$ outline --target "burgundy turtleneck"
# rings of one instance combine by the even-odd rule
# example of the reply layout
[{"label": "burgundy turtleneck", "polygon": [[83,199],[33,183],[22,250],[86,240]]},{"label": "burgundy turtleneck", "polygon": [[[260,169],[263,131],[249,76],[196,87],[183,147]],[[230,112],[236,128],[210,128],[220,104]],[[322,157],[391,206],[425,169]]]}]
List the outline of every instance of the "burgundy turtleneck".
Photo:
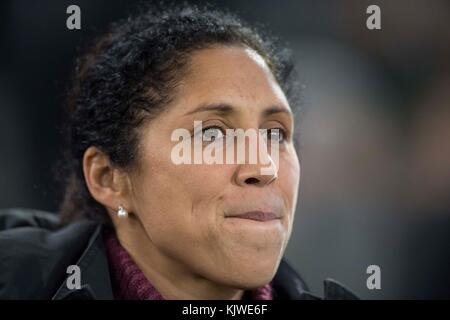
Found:
[{"label": "burgundy turtleneck", "polygon": [[[105,233],[105,242],[112,280],[113,293],[116,300],[164,300],[163,296],[155,288],[146,277],[125,249],[123,248],[114,232]],[[244,292],[243,300],[273,300],[272,288],[270,283],[262,287]]]}]

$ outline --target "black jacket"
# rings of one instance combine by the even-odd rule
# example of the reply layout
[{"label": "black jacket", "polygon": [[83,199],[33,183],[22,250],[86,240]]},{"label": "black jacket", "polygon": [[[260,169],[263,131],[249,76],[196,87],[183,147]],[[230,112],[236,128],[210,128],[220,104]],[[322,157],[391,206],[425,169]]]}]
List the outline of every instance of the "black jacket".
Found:
[{"label": "black jacket", "polygon": [[[0,211],[0,299],[44,299],[48,300],[75,299],[113,299],[112,287],[107,259],[102,234],[102,225],[94,222],[85,220],[76,222],[61,228],[57,215],[41,211],[29,209],[5,209]],[[273,286],[277,299],[320,299],[310,293],[305,283],[287,262],[283,259],[273,280]],[[356,299],[355,295],[334,280],[328,279],[324,281],[324,299]],[[81,289],[68,289],[66,285],[67,269],[69,265],[78,265],[82,271],[81,282]]]}]

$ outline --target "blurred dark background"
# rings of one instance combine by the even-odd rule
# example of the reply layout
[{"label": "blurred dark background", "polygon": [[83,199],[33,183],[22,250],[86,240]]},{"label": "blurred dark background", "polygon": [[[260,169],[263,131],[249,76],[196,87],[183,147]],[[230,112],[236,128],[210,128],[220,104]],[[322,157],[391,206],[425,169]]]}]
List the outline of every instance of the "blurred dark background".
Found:
[{"label": "blurred dark background", "polygon": [[[228,8],[250,22],[264,25],[293,48],[305,89],[305,111],[301,126],[303,145],[300,154],[302,165],[302,182],[294,230],[286,255],[311,286],[315,294],[322,294],[322,280],[327,277],[338,279],[366,299],[415,299],[450,298],[450,0],[430,0],[367,1],[361,0],[331,1],[277,1],[257,0],[238,1],[215,1],[217,8]],[[0,208],[27,207],[56,212],[58,191],[52,179],[52,169],[61,152],[59,131],[65,94],[75,58],[87,41],[104,30],[107,24],[126,15],[137,1],[50,1],[2,0],[0,7]],[[82,30],[69,31],[66,27],[66,8],[73,3],[81,7]],[[381,7],[381,30],[367,30],[366,25],[366,9],[371,3]],[[366,267],[373,264],[381,267],[381,290],[369,290],[366,286]]]}]

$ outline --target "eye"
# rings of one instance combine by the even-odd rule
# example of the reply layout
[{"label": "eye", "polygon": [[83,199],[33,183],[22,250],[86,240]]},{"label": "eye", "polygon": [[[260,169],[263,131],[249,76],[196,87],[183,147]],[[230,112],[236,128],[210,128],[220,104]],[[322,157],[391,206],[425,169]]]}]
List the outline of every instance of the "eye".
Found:
[{"label": "eye", "polygon": [[282,143],[285,142],[287,136],[286,132],[287,131],[282,128],[269,128],[271,129],[267,129],[267,139],[277,141]]},{"label": "eye", "polygon": [[214,141],[218,139],[221,139],[224,135],[223,129],[217,126],[213,126],[205,128],[202,131],[202,140],[205,142],[210,142]]}]

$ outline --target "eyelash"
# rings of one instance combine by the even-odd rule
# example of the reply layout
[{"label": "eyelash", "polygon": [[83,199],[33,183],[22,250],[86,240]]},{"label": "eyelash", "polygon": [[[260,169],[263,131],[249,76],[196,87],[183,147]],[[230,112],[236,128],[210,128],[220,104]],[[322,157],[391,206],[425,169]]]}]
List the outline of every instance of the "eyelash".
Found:
[{"label": "eyelash", "polygon": [[267,133],[270,134],[271,130],[279,130],[277,131],[283,135],[282,140],[279,142],[283,143],[287,142],[289,139],[289,135],[286,129],[285,129],[281,127],[276,127],[272,128],[268,128],[267,130]]},{"label": "eyelash", "polygon": [[[216,125],[212,125],[204,128],[202,128],[202,138],[203,136],[207,130],[213,129],[215,128],[219,129],[222,133],[222,136],[225,136],[226,134],[226,133],[225,129],[220,126]],[[209,142],[213,142],[211,141],[205,141],[206,143]]]}]

